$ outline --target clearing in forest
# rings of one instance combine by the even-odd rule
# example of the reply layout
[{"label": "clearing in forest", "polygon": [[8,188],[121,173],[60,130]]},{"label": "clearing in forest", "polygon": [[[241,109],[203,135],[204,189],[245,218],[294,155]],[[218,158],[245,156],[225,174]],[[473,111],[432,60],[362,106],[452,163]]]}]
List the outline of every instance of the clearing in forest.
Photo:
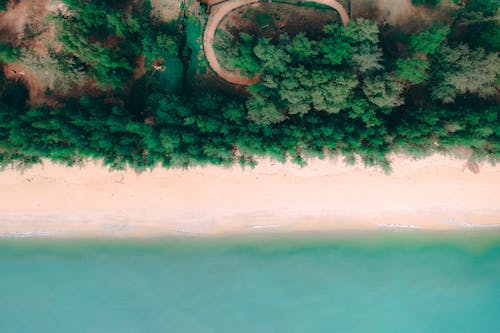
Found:
[{"label": "clearing in forest", "polygon": [[151,0],[152,12],[153,14],[165,22],[168,22],[176,19],[180,16],[182,0]]}]

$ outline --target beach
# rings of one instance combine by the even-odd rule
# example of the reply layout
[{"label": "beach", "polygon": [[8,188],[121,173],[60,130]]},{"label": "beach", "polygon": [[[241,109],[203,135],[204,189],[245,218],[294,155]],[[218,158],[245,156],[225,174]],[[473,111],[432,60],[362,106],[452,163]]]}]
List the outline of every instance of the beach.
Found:
[{"label": "beach", "polygon": [[484,163],[473,173],[464,160],[438,155],[418,160],[395,156],[391,158],[393,171],[388,175],[378,168],[366,167],[360,164],[348,166],[341,160],[310,160],[306,167],[262,159],[254,169],[237,166],[229,168],[210,166],[185,169],[157,169],[140,173],[131,170],[111,171],[95,162],[89,162],[83,167],[67,167],[47,162],[23,171],[7,169],[0,172],[0,237],[28,237],[32,236],[65,237],[140,237],[178,235],[211,235],[270,232],[394,229],[462,229],[500,226],[500,167]]}]

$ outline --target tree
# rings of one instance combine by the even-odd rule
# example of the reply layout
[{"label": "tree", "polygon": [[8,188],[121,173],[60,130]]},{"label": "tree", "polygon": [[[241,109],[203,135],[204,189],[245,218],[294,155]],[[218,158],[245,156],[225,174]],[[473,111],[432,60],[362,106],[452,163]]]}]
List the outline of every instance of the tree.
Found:
[{"label": "tree", "polygon": [[437,49],[441,45],[448,35],[450,31],[450,27],[440,24],[436,24],[429,28],[429,29],[422,32],[411,36],[411,44],[413,51],[417,53],[430,54],[434,54]]},{"label": "tree", "polygon": [[238,56],[231,58],[230,67],[234,69],[239,69],[248,74],[255,74],[260,71],[260,67],[258,63],[258,60],[255,56],[252,50],[254,39],[253,37],[245,33],[240,33],[240,37],[243,42],[238,44]]},{"label": "tree", "polygon": [[[22,48],[21,61],[38,72],[39,78],[60,89],[65,87],[69,91],[75,81],[87,82],[90,77],[109,90],[91,89],[85,97],[63,97],[53,93],[50,105],[31,107],[26,103],[28,93],[21,80],[7,80],[0,70],[0,168],[10,163],[25,164],[37,162],[44,158],[71,164],[90,158],[100,159],[113,168],[181,167],[210,164],[228,165],[237,161],[244,165],[255,165],[257,156],[266,156],[281,161],[291,160],[303,166],[309,157],[342,155],[350,162],[359,156],[365,164],[388,168],[387,153],[400,152],[420,156],[434,152],[451,152],[458,147],[466,147],[474,159],[500,160],[500,107],[495,99],[486,98],[498,84],[498,54],[495,50],[496,41],[487,44],[481,39],[496,32],[482,28],[492,28],[498,6],[491,0],[470,0],[465,7],[478,20],[462,24],[460,20],[452,25],[454,32],[443,26],[434,26],[418,34],[397,36],[407,43],[403,59],[394,58],[391,48],[394,43],[387,40],[389,34],[380,34],[377,25],[366,20],[351,21],[346,28],[341,24],[330,24],[318,35],[297,34],[294,38],[284,34],[274,39],[261,39],[245,34],[225,38],[221,63],[249,72],[259,73],[259,81],[237,96],[203,81],[174,94],[148,74],[128,86],[138,54],[144,54],[146,68],[161,57],[187,56],[190,45],[177,44],[187,36],[173,34],[176,27],[149,20],[147,0],[140,9],[137,2],[103,0],[65,0],[71,11],[57,18],[66,29],[59,36],[68,43],[60,53],[49,49],[48,56],[35,56]],[[198,61],[198,53],[192,52],[191,60]],[[200,36],[190,31],[189,37]],[[410,83],[423,85],[410,88]]]},{"label": "tree", "polygon": [[246,104],[249,119],[253,121],[259,125],[266,126],[271,124],[278,123],[283,121],[287,118],[283,111],[270,102],[259,96],[254,96],[249,99]]},{"label": "tree", "polygon": [[317,46],[317,42],[312,40],[308,39],[304,33],[300,33],[294,37],[292,41],[286,47],[287,52],[290,54],[295,61],[293,62],[299,62],[310,61],[310,59],[318,55]]},{"label": "tree", "polygon": [[[267,125],[285,121],[288,117],[297,116],[303,117],[311,111],[335,114],[348,109],[355,98],[366,98],[380,108],[391,108],[401,104],[402,100],[399,96],[401,85],[393,80],[389,80],[387,75],[381,75],[385,69],[382,63],[383,55],[379,45],[378,28],[373,22],[362,19],[351,23],[346,27],[340,24],[327,25],[324,29],[324,34],[313,40],[303,33],[291,38],[286,34],[282,34],[276,42],[269,39],[260,39],[256,41],[248,35],[240,34],[240,43],[252,50],[261,74],[259,82],[247,88],[252,96],[247,103],[248,115],[249,119],[261,125]],[[374,76],[386,79],[377,84],[369,78]],[[240,51],[240,56],[251,58],[253,56]],[[365,87],[361,87],[359,82],[365,80]],[[366,93],[358,92],[365,89]]]},{"label": "tree", "polygon": [[10,0],[0,0],[0,11],[6,11],[7,9],[7,5],[9,1]]},{"label": "tree", "polygon": [[[283,47],[283,43],[279,46],[271,44],[270,39],[259,39],[256,46],[253,49],[254,54],[259,60],[264,71],[275,74],[283,73],[287,70],[292,60],[291,55],[286,51],[286,47]],[[290,43],[288,36],[284,36],[280,40],[281,42]]]},{"label": "tree", "polygon": [[[366,19],[360,18],[355,21],[350,21],[348,25],[344,28],[342,28],[343,36],[349,40],[351,44],[359,45],[360,44],[370,44],[375,45],[379,43],[379,31],[378,27],[375,22]],[[327,31],[331,28],[326,27]]]},{"label": "tree", "polygon": [[396,74],[401,80],[410,82],[414,84],[419,84],[425,81],[429,78],[427,71],[429,68],[429,64],[426,60],[413,58],[407,59],[398,59],[396,63],[397,69]]},{"label": "tree", "polygon": [[467,1],[464,7],[459,10],[457,14],[456,24],[460,29],[461,39],[469,45],[475,48],[482,47],[489,51],[500,52],[500,2],[496,0],[475,0],[473,1]]},{"label": "tree", "polygon": [[332,29],[328,28],[332,26],[327,26],[324,31],[328,31],[328,34],[332,34],[332,37],[324,38],[318,41],[319,49],[321,56],[320,60],[322,64],[327,65],[335,65],[343,63],[347,60],[352,58],[352,46],[346,41],[340,38],[334,37]]},{"label": "tree", "polygon": [[389,76],[385,75],[383,76],[376,76],[372,78],[367,78],[364,83],[362,87],[363,91],[366,96],[368,100],[380,108],[392,108],[399,105],[403,104],[403,98],[400,96],[402,88],[402,84],[398,82]]},{"label": "tree", "polygon": [[91,2],[80,0],[65,0],[71,15],[60,13],[54,18],[58,26],[58,39],[63,45],[63,50],[73,58],[73,62],[83,65],[85,70],[97,81],[97,85],[104,89],[118,89],[124,86],[132,74],[136,59],[140,52],[140,43],[142,39],[138,31],[143,28],[139,19],[143,14],[133,10],[130,14],[125,12],[123,6],[116,5],[111,1],[99,1]]},{"label": "tree", "polygon": [[10,63],[18,61],[20,56],[20,50],[17,48],[13,47],[9,44],[4,43],[0,43],[0,60],[1,62]]},{"label": "tree", "polygon": [[412,0],[412,4],[415,6],[424,6],[422,5],[429,6],[436,6],[442,1],[440,0]]},{"label": "tree", "polygon": [[353,50],[352,59],[355,64],[358,71],[362,73],[366,73],[370,71],[374,71],[383,69],[383,66],[381,65],[382,57],[382,52],[378,46],[374,45],[367,44],[363,44]]},{"label": "tree", "polygon": [[454,48],[447,46],[441,48],[438,55],[438,67],[436,71],[436,86],[432,93],[433,97],[447,103],[453,102],[457,95],[467,93],[474,93],[484,97],[485,96],[492,95],[495,91],[495,86],[500,74],[500,59],[496,53],[486,53],[485,50],[480,48],[473,50],[464,44],[460,44]]}]

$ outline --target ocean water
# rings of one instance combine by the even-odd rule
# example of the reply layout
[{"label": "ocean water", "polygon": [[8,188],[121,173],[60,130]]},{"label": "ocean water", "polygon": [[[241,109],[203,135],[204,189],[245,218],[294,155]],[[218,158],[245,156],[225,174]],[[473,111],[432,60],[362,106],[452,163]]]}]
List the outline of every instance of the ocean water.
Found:
[{"label": "ocean water", "polygon": [[280,235],[215,238],[176,238],[152,240],[0,240],[0,333],[60,333],[161,332],[204,333],[316,332],[425,333],[475,333],[500,333],[500,234],[471,232],[439,234],[396,232],[342,235]]}]

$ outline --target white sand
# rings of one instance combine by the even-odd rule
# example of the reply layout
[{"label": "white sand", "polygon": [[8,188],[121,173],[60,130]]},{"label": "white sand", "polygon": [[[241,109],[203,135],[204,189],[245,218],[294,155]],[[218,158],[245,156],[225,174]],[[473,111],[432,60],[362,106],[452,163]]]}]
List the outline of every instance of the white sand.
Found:
[{"label": "white sand", "polygon": [[157,236],[182,233],[211,235],[215,234],[247,232],[395,228],[447,229],[492,226],[500,226],[500,166],[482,165],[478,175],[465,168],[465,162],[437,155],[423,160],[393,159],[393,172],[389,176],[377,169],[345,165],[340,161],[311,160],[306,168],[263,161],[254,169],[243,170],[238,166],[228,169],[213,167],[173,170],[158,169],[140,175],[132,171],[110,172],[92,162],[82,168],[68,168],[49,163],[21,172],[10,170],[0,171],[0,237],[45,236],[77,237],[82,236]]}]

